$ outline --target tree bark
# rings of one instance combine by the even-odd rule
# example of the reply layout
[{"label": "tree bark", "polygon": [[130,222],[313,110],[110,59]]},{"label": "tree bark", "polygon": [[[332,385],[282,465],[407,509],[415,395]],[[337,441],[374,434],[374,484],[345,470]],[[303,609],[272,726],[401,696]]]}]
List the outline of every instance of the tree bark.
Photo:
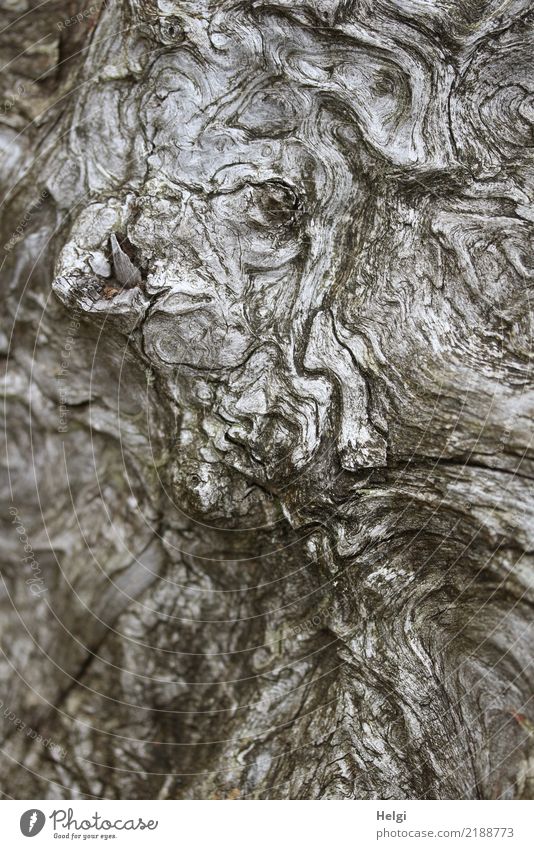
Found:
[{"label": "tree bark", "polygon": [[534,18],[528,2],[337,1],[129,0],[66,3],[3,0],[0,45],[3,78],[0,111],[2,349],[6,391],[1,675],[2,792],[16,798],[464,798],[532,798],[534,784],[532,682],[533,497],[531,287],[533,222]]}]

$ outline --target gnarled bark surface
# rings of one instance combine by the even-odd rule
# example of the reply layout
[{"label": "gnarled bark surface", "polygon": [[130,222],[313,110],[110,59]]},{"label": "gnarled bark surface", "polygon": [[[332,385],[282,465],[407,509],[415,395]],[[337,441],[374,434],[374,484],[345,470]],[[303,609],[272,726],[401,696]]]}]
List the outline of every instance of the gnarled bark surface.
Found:
[{"label": "gnarled bark surface", "polygon": [[533,278],[534,17],[526,0],[475,2],[464,0],[245,1],[120,0],[103,4],[3,0],[0,56],[5,69],[1,123],[3,348],[6,394],[4,546],[2,565],[2,790],[15,798],[530,798],[534,787],[532,684],[533,477],[530,289]]}]

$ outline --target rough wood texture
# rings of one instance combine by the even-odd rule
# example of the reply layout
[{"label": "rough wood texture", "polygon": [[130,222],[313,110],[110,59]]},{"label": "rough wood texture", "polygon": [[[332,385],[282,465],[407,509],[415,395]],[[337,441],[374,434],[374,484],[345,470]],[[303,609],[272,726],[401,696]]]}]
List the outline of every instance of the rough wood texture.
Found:
[{"label": "rough wood texture", "polygon": [[14,797],[203,798],[528,798],[533,796],[532,603],[534,528],[530,291],[533,279],[534,18],[528,0],[348,0],[248,2],[197,0],[117,0],[106,5],[2,0],[0,59],[5,68],[0,111],[2,329],[7,408],[1,612],[2,791]]}]

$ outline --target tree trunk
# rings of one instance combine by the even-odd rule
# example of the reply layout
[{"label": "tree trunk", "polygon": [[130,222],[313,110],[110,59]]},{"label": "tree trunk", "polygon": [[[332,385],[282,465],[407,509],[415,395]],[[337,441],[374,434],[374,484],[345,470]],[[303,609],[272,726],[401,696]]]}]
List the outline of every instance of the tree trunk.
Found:
[{"label": "tree trunk", "polygon": [[3,520],[1,725],[3,792],[15,798],[532,798],[534,775],[531,649],[534,524],[530,294],[533,232],[534,17],[526,0],[501,1],[345,0],[250,2],[191,0],[121,0],[99,3],[3,0],[0,56],[5,72],[0,110],[2,341],[7,402]]}]

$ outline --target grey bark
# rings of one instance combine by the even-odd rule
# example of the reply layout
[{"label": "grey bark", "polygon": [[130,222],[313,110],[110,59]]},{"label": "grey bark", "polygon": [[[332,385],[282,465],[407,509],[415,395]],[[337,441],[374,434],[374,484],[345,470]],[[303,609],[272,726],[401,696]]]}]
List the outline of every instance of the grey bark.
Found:
[{"label": "grey bark", "polygon": [[2,333],[6,423],[1,600],[1,790],[14,798],[531,798],[534,787],[532,677],[533,496],[531,291],[533,222],[534,22],[529,2],[392,0],[236,2],[129,0],[99,4],[2,0],[0,59],[4,68],[0,122]]}]

